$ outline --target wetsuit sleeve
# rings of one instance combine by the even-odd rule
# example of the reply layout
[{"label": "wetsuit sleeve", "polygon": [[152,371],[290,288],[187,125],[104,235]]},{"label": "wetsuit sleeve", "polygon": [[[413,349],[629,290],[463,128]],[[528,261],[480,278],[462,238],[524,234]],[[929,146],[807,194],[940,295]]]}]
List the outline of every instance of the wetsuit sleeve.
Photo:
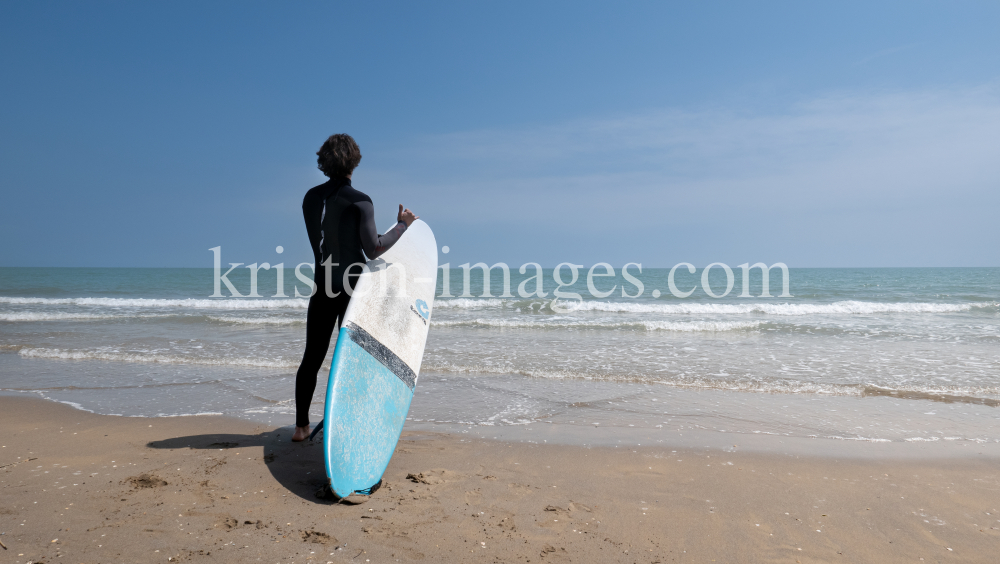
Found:
[{"label": "wetsuit sleeve", "polygon": [[321,228],[319,224],[320,214],[316,209],[315,198],[311,198],[312,192],[311,190],[304,199],[303,204],[303,214],[310,245],[314,255],[315,264],[319,264],[319,247],[320,237],[319,232]]},{"label": "wetsuit sleeve", "polygon": [[360,201],[355,204],[360,212],[359,233],[365,255],[371,260],[376,258],[392,247],[406,230],[406,223],[400,222],[384,234],[379,235],[375,224],[373,204],[369,201]]}]

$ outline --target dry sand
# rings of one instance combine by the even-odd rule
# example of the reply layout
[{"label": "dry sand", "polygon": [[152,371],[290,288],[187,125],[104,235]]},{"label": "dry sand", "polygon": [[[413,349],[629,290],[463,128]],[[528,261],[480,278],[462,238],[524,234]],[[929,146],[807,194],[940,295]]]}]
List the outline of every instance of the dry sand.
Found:
[{"label": "dry sand", "polygon": [[388,484],[365,505],[334,505],[313,496],[324,480],[320,443],[289,443],[289,428],[269,429],[250,422],[219,417],[129,418],[95,415],[41,400],[4,397],[0,399],[0,536],[0,562],[275,562],[661,562],[1000,562],[1000,473],[997,459],[975,454],[953,459],[909,460],[838,459],[664,447],[625,449],[520,444],[464,439],[454,435],[405,433],[384,478]]}]

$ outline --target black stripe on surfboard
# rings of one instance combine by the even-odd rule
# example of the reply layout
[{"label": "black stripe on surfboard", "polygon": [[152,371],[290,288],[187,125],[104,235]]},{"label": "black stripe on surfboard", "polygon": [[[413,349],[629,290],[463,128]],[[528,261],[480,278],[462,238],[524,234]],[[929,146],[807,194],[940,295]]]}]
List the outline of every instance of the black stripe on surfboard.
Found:
[{"label": "black stripe on surfboard", "polygon": [[346,325],[349,338],[391,371],[405,384],[412,390],[415,389],[416,375],[410,367],[392,351],[362,328],[350,321]]}]

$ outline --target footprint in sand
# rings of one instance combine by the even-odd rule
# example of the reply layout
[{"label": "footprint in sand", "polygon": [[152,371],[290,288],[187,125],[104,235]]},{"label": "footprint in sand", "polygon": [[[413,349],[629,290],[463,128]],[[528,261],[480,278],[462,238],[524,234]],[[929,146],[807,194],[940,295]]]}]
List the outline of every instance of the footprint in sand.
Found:
[{"label": "footprint in sand", "polygon": [[225,517],[215,524],[215,525],[222,528],[227,531],[233,530],[239,526],[239,522],[237,519],[230,517]]},{"label": "footprint in sand", "polygon": [[567,558],[566,552],[565,548],[557,548],[550,545],[545,545],[542,549],[540,555],[543,559],[552,559],[554,558],[558,561],[562,561]]},{"label": "footprint in sand", "polygon": [[412,482],[416,483],[420,483],[428,485],[436,485],[448,482],[456,481],[464,477],[461,473],[443,469],[433,469],[425,472],[407,474],[406,478]]},{"label": "footprint in sand", "polygon": [[221,459],[209,458],[204,467],[204,471],[207,476],[219,470],[221,466],[227,464],[227,460],[225,458]]},{"label": "footprint in sand", "polygon": [[321,544],[340,544],[336,538],[325,533],[312,530],[307,530],[300,533],[301,538],[305,542]]},{"label": "footprint in sand", "polygon": [[516,532],[517,528],[515,521],[515,513],[504,512],[500,518],[495,523],[496,526],[504,532],[511,533]]},{"label": "footprint in sand", "polygon": [[483,497],[482,493],[478,490],[471,491],[466,491],[464,495],[464,500],[466,504],[472,506],[476,506],[480,505],[483,501]]},{"label": "footprint in sand", "polygon": [[154,474],[143,473],[139,475],[128,478],[127,481],[132,484],[133,488],[138,489],[143,489],[161,487],[169,484]]},{"label": "footprint in sand", "polygon": [[510,483],[512,484],[508,484],[508,489],[514,494],[518,496],[523,496],[531,493],[532,487],[526,484]]}]

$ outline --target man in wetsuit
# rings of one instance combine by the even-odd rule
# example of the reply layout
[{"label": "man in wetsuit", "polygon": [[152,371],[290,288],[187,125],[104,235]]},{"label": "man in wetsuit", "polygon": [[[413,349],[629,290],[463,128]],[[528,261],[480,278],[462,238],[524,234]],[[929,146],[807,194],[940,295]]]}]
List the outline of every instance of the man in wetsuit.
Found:
[{"label": "man in wetsuit", "polygon": [[400,204],[396,225],[384,234],[379,235],[376,228],[372,199],[351,186],[351,176],[361,159],[360,149],[353,138],[346,134],[336,134],[328,138],[318,152],[318,167],[330,180],[309,190],[303,201],[303,214],[315,262],[314,289],[308,307],[305,352],[296,376],[296,428],[291,440],[302,441],[310,435],[309,410],[316,385],[318,371],[326,356],[334,329],[344,314],[363,264],[368,260],[375,259],[391,247],[418,216]]}]

